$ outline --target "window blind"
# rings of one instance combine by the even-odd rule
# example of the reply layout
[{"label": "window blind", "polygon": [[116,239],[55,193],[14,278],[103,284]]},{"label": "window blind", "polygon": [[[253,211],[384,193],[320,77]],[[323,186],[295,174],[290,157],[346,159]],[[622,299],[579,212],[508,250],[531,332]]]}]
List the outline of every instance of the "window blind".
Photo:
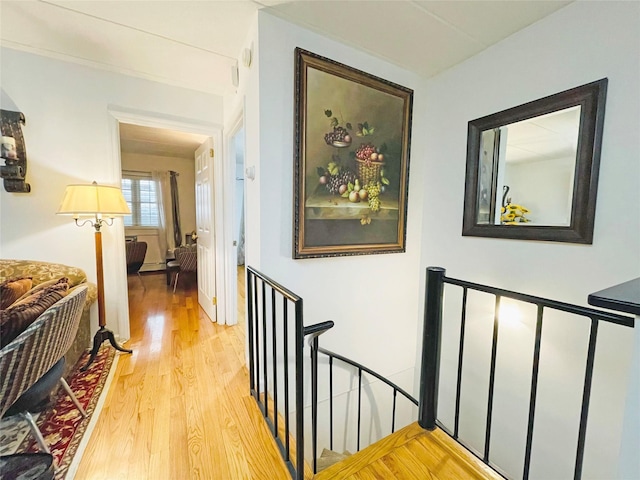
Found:
[{"label": "window blind", "polygon": [[146,172],[139,172],[123,171],[122,180],[122,192],[125,199],[131,210],[132,214],[124,217],[124,222],[125,226],[136,227],[159,227],[158,202],[156,183],[151,178],[151,174]]}]

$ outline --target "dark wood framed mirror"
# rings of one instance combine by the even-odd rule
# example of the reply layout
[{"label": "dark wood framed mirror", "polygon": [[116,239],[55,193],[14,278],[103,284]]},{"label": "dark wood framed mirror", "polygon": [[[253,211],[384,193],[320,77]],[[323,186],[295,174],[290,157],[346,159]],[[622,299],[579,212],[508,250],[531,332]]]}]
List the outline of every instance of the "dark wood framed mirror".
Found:
[{"label": "dark wood framed mirror", "polygon": [[468,125],[468,135],[465,192],[462,235],[473,236],[592,244],[600,156],[608,79],[600,80],[471,121]]}]

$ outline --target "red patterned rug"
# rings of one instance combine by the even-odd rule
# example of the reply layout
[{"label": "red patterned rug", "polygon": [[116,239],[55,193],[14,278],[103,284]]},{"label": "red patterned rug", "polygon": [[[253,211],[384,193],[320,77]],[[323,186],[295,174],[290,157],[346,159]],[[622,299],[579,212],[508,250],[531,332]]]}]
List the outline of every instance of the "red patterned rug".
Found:
[{"label": "red patterned rug", "polygon": [[[87,413],[87,417],[83,418],[64,390],[60,388],[55,399],[50,407],[40,413],[36,422],[52,452],[57,466],[56,480],[66,479],[67,473],[90,422],[108,378],[110,370],[114,361],[115,353],[114,349],[105,346],[100,349],[95,360],[85,372],[80,371],[80,367],[86,363],[89,357],[88,353],[84,354],[75,366],[68,381],[71,389]],[[39,448],[35,440],[26,426],[26,422],[7,419],[1,423],[3,442],[22,438],[13,448],[14,452],[8,452],[7,447],[2,449],[2,453],[38,452]],[[25,430],[25,426],[27,434],[23,439],[19,433],[10,431],[14,428]]]}]

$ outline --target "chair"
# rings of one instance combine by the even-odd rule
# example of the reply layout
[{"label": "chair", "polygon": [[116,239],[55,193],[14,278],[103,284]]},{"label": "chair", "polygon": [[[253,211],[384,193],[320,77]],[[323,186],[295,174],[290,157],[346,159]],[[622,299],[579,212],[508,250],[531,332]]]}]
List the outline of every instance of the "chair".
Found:
[{"label": "chair", "polygon": [[9,413],[18,413],[29,422],[30,427],[40,446],[47,454],[51,453],[29,411],[47,395],[59,380],[84,417],[86,414],[62,377],[62,372],[64,365],[64,355],[74,341],[78,328],[87,292],[87,286],[80,286],[47,310],[23,332],[10,343],[0,350],[0,377],[2,381],[0,388],[0,418]]},{"label": "chair", "polygon": [[137,274],[142,284],[144,290],[146,290],[144,283],[140,274],[140,269],[144,263],[147,249],[147,242],[129,241],[125,242],[126,254],[127,274]]},{"label": "chair", "polygon": [[195,246],[187,247],[177,247],[174,252],[176,260],[168,262],[167,267],[170,268],[178,267],[174,280],[173,292],[175,293],[179,276],[181,272],[197,272],[197,251]]}]

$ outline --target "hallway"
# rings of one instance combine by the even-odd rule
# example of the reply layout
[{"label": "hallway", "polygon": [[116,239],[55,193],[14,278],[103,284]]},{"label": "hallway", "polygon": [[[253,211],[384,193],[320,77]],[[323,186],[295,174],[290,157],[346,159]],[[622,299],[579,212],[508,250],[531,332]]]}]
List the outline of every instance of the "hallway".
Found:
[{"label": "hallway", "polygon": [[[164,273],[143,275],[144,291],[138,278],[129,278],[129,302],[132,339],[125,345],[134,350],[133,355],[120,355],[115,376],[107,394],[105,404],[85,452],[76,476],[78,480],[93,479],[287,479],[289,475],[254,400],[249,394],[248,372],[245,363],[245,329],[243,317],[239,317],[239,325],[231,327],[211,323],[198,306],[195,280],[181,282],[175,296],[166,284]],[[238,296],[244,300],[244,270],[239,268]]]}]

